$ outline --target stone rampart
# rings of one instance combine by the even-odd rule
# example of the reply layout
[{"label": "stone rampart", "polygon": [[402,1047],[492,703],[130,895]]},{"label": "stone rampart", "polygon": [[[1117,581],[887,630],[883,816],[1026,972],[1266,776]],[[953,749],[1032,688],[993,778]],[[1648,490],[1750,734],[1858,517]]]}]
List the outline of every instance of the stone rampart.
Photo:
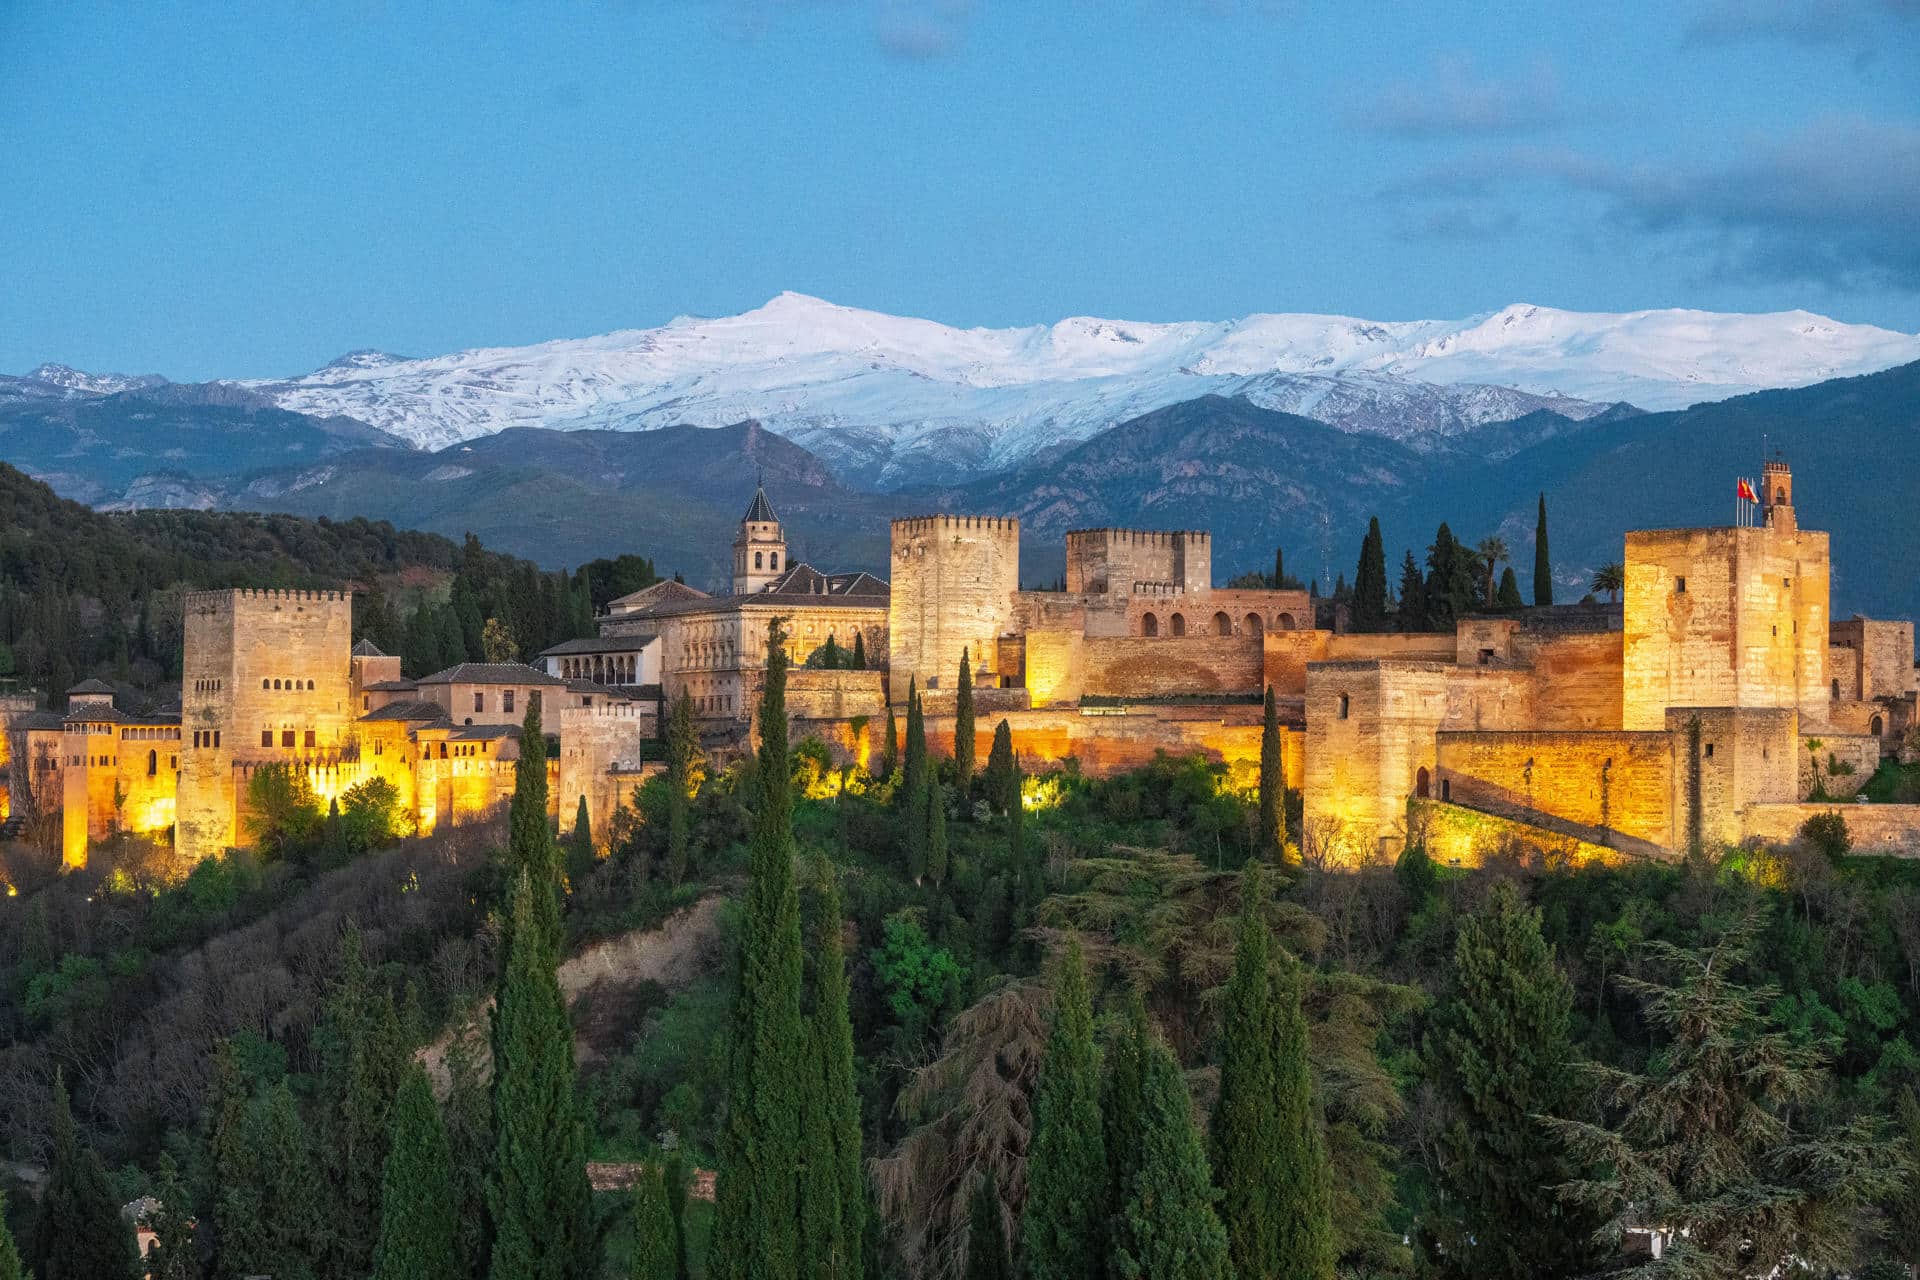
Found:
[{"label": "stone rampart", "polygon": [[1810,798],[1817,783],[1830,799],[1849,799],[1858,793],[1879,767],[1881,756],[1881,739],[1868,735],[1823,734],[1801,735],[1797,775],[1798,799]]},{"label": "stone rampart", "polygon": [[1533,707],[1536,727],[1557,730],[1609,731],[1623,728],[1621,687],[1623,663],[1623,640],[1620,632],[1545,634],[1522,631],[1514,640],[1515,661],[1533,671]]},{"label": "stone rampart", "polygon": [[976,678],[997,684],[998,637],[1010,631],[1019,570],[1019,521],[1015,518],[945,515],[894,520],[891,527],[891,591],[888,614],[889,698],[902,703],[911,679],[924,688],[949,687],[956,678],[962,650],[970,650]]},{"label": "stone rampart", "polygon": [[[1260,707],[1250,706],[1139,706],[1083,709],[1047,708],[976,718],[976,760],[984,768],[999,719],[1006,719],[1017,757],[1027,772],[1042,771],[1072,757],[1089,776],[1106,776],[1145,766],[1161,753],[1177,756],[1198,755],[1257,772],[1262,728]],[[1302,733],[1282,727],[1283,773],[1296,790],[1304,784],[1305,751]],[[928,716],[925,722],[930,752],[950,756],[955,724],[950,716]]]},{"label": "stone rampart", "polygon": [[1546,814],[1599,832],[1616,831],[1671,848],[1671,742],[1666,732],[1480,732],[1442,731],[1437,734],[1437,798],[1525,822]]},{"label": "stone rampart", "polygon": [[1138,583],[1164,584],[1184,592],[1203,592],[1211,587],[1211,535],[1203,531],[1156,531],[1110,528],[1069,531],[1066,536],[1066,586],[1069,593],[1129,595]]},{"label": "stone rampart", "polygon": [[1838,804],[1802,803],[1798,804],[1758,804],[1749,806],[1742,815],[1742,832],[1746,838],[1781,844],[1791,843],[1805,820],[1819,814],[1838,812],[1847,823],[1853,853],[1920,858],[1920,805]]},{"label": "stone rampart", "polygon": [[1636,855],[1571,834],[1529,824],[1514,818],[1441,802],[1416,800],[1409,805],[1410,838],[1423,841],[1430,859],[1447,866],[1478,867],[1492,861],[1517,859],[1527,863],[1561,868],[1592,864],[1623,865],[1643,860]]}]

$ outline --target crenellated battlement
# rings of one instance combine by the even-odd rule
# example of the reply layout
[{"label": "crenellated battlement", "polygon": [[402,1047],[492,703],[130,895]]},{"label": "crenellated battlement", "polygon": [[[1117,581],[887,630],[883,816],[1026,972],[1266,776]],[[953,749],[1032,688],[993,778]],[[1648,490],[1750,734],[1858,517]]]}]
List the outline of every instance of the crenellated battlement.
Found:
[{"label": "crenellated battlement", "polygon": [[894,537],[951,531],[986,532],[1019,534],[1019,517],[942,514],[897,518],[890,523]]},{"label": "crenellated battlement", "polygon": [[342,603],[350,601],[352,592],[323,590],[261,589],[234,589],[188,592],[184,597],[185,607],[231,604],[242,602],[276,603]]},{"label": "crenellated battlement", "polygon": [[1112,527],[1097,528],[1069,531],[1065,536],[1069,546],[1088,540],[1110,543],[1124,543],[1137,546],[1171,548],[1177,545],[1192,545],[1198,543],[1210,543],[1211,533],[1200,530],[1143,530]]},{"label": "crenellated battlement", "polygon": [[657,715],[657,710],[652,704],[632,701],[597,703],[591,705],[562,708],[560,714],[562,721],[579,718],[592,719],[632,719],[651,718]]}]

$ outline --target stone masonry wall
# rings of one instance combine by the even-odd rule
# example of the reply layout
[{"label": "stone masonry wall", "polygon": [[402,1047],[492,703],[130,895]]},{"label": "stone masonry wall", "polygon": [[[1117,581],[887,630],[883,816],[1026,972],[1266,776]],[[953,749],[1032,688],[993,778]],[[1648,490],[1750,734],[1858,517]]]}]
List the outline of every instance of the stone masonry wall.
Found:
[{"label": "stone masonry wall", "polygon": [[1608,731],[1623,728],[1622,698],[1623,646],[1622,633],[1608,632],[1546,636],[1524,631],[1515,638],[1515,661],[1532,670],[1534,723],[1540,729],[1557,730]]},{"label": "stone masonry wall", "polygon": [[943,687],[955,681],[963,648],[975,655],[975,677],[996,684],[997,638],[1010,629],[1019,569],[1019,520],[978,516],[937,516],[896,520],[891,525],[891,595],[888,615],[890,700],[897,703],[905,699],[910,678],[924,687]]},{"label": "stone masonry wall", "polygon": [[1664,732],[1440,732],[1437,736],[1439,785],[1432,790],[1454,803],[1523,820],[1544,813],[1593,830],[1595,840],[1606,829],[1671,847],[1671,744]]},{"label": "stone masonry wall", "polygon": [[[1821,734],[1800,736],[1799,744],[1796,799],[1809,798],[1818,780],[1829,798],[1848,799],[1858,793],[1879,767],[1881,756],[1881,739],[1870,735]],[[1843,766],[1839,773],[1832,772],[1835,763]],[[1815,771],[1816,762],[1819,768],[1817,780]]]},{"label": "stone masonry wall", "polygon": [[1846,821],[1853,853],[1920,858],[1920,805],[1834,804],[1803,803],[1799,804],[1757,804],[1748,807],[1743,815],[1742,833],[1746,838],[1781,844],[1791,843],[1808,817],[1837,811]]},{"label": "stone masonry wall", "polygon": [[1166,584],[1185,592],[1204,592],[1211,587],[1211,534],[1199,531],[1154,531],[1105,528],[1069,532],[1066,537],[1066,585],[1069,593],[1131,594],[1135,583]]},{"label": "stone masonry wall", "polygon": [[[1685,850],[1691,845],[1693,807],[1690,796],[1694,771],[1698,769],[1700,800],[1699,834],[1704,847],[1731,845],[1742,839],[1741,813],[1749,804],[1790,802],[1797,795],[1798,716],[1793,710],[1773,708],[1675,708],[1668,709],[1665,719],[1673,749],[1673,841],[1676,848]],[[1700,743],[1697,756],[1691,743],[1690,722],[1697,717],[1700,723]]]}]

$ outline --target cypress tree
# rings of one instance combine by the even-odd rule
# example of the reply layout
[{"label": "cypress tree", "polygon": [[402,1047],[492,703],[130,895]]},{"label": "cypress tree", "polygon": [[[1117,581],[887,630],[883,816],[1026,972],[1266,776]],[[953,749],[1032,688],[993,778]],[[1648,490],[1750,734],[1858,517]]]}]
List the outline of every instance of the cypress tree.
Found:
[{"label": "cypress tree", "polygon": [[887,710],[886,728],[879,777],[890,778],[898,766],[899,760],[899,740],[897,719],[890,703]]},{"label": "cypress tree", "polygon": [[1014,1280],[1015,1271],[1009,1253],[997,1181],[990,1169],[976,1173],[971,1197],[965,1280]]},{"label": "cypress tree", "polygon": [[670,884],[679,885],[687,871],[690,837],[690,791],[696,742],[691,696],[684,687],[673,707],[667,737],[666,779],[668,790],[668,844],[666,873]]},{"label": "cypress tree", "polygon": [[983,782],[987,800],[992,808],[1002,813],[1009,812],[1019,804],[1019,788],[1018,769],[1012,747],[1009,721],[1002,719],[996,727]]},{"label": "cypress tree", "polygon": [[908,873],[916,885],[924,878],[927,860],[929,783],[924,722],[920,698],[910,677],[902,792],[906,808],[902,818],[905,841],[905,855]]},{"label": "cypress tree", "polygon": [[249,1275],[252,1253],[263,1248],[265,1225],[261,1219],[259,1199],[261,1180],[250,1135],[251,1095],[240,1069],[231,1040],[221,1040],[214,1053],[208,1149],[212,1177],[211,1204],[216,1249],[214,1275],[222,1280]]},{"label": "cypress tree", "polygon": [[23,1267],[22,1260],[6,1222],[4,1192],[0,1192],[0,1280],[23,1280]]},{"label": "cypress tree", "polygon": [[1242,910],[1223,1017],[1220,1088],[1212,1123],[1213,1170],[1222,1194],[1219,1217],[1226,1225],[1233,1269],[1237,1275],[1330,1280],[1335,1260],[1330,1211],[1330,1175],[1315,1105],[1297,982],[1275,958],[1265,912],[1267,889],[1257,860],[1250,860],[1241,880]]},{"label": "cypress tree", "polygon": [[[1894,1255],[1909,1266],[1920,1266],[1920,1175],[1909,1179],[1887,1208],[1889,1246]],[[1902,1090],[1896,1102],[1897,1145],[1909,1167],[1920,1169],[1920,1098],[1911,1086]]]},{"label": "cypress tree", "polygon": [[591,1274],[590,1193],[585,1170],[585,1132],[575,1098],[572,1032],[555,974],[555,954],[540,921],[541,902],[551,898],[523,867],[518,873],[505,961],[493,1017],[493,1109],[494,1151],[488,1188],[489,1215],[494,1234],[489,1271],[492,1280],[581,1280]]},{"label": "cypress tree", "polygon": [[596,859],[595,848],[590,823],[590,815],[586,797],[583,792],[579,797],[574,822],[568,838],[567,853],[567,869],[569,882],[577,881],[591,871]]},{"label": "cypress tree", "polygon": [[1425,585],[1426,606],[1429,630],[1451,630],[1459,618],[1471,612],[1479,596],[1476,578],[1477,558],[1471,550],[1458,542],[1446,522],[1441,523],[1429,552],[1428,561],[1430,572]]},{"label": "cypress tree", "polygon": [[823,857],[816,865],[817,917],[812,952],[815,967],[807,1060],[815,1072],[803,1121],[807,1132],[802,1148],[806,1164],[801,1180],[802,1276],[824,1280],[856,1280],[860,1276],[867,1219],[867,1199],[863,1172],[859,1101],[845,966],[844,921],[835,869]]},{"label": "cypress tree", "polygon": [[1533,571],[1533,601],[1536,606],[1547,606],[1553,603],[1552,583],[1546,508],[1543,491],[1539,496],[1535,543],[1535,553]]},{"label": "cypress tree", "polygon": [[968,649],[963,648],[956,694],[956,716],[953,749],[954,772],[964,796],[971,783],[975,767],[976,744],[973,682]]},{"label": "cypress tree", "polygon": [[[1152,1036],[1143,1002],[1138,992],[1129,990],[1126,1019],[1106,1051],[1103,1064],[1105,1070],[1101,1103],[1105,1149],[1109,1172],[1107,1188],[1107,1228],[1110,1238],[1119,1238],[1142,1158],[1143,1082]],[[1107,1273],[1118,1280],[1123,1274],[1121,1267],[1110,1265]]]},{"label": "cypress tree", "polygon": [[53,1095],[52,1149],[33,1242],[32,1269],[39,1280],[130,1280],[134,1274],[135,1252],[132,1232],[121,1216],[99,1156],[82,1141],[73,1118],[63,1073],[56,1071]]},{"label": "cypress tree", "polygon": [[540,696],[536,693],[529,697],[520,737],[520,752],[515,771],[515,789],[510,803],[508,885],[515,885],[515,877],[523,870],[534,893],[532,917],[548,950],[557,955],[561,941],[558,854],[547,816],[548,785],[546,740],[541,719]]},{"label": "cypress tree", "polygon": [[1279,861],[1284,855],[1286,836],[1286,820],[1284,766],[1274,690],[1270,683],[1266,688],[1259,768],[1259,828],[1257,850],[1260,857]]},{"label": "cypress tree", "polygon": [[752,838],[750,878],[741,926],[739,984],[732,1017],[726,1111],[719,1138],[719,1171],[708,1272],[715,1280],[796,1280],[799,1262],[798,1181],[801,1162],[798,1116],[805,1092],[803,1056],[808,1039],[801,1014],[802,965],[798,901],[792,866],[790,775],[784,693],[786,663],[779,620],[769,623],[767,671],[761,708],[757,778],[761,796]]},{"label": "cypress tree", "polygon": [[314,1038],[320,1061],[317,1095],[323,1184],[331,1205],[314,1216],[314,1232],[322,1238],[324,1270],[339,1274],[365,1275],[370,1266],[380,1210],[383,1170],[390,1141],[390,1110],[408,1059],[391,993],[381,988],[367,962],[359,930],[350,924],[341,937],[339,976],[328,992]]},{"label": "cypress tree", "polygon": [[1355,630],[1365,632],[1377,631],[1383,627],[1387,614],[1387,585],[1383,541],[1377,517],[1372,517],[1364,539],[1354,581],[1352,614]]},{"label": "cypress tree", "polygon": [[1526,907],[1511,882],[1496,885],[1483,909],[1460,924],[1446,993],[1437,1009],[1424,1046],[1428,1067],[1449,1116],[1439,1142],[1439,1184],[1445,1196],[1432,1233],[1450,1272],[1513,1280],[1585,1272],[1584,1245],[1594,1225],[1572,1213],[1555,1189],[1573,1176],[1557,1142],[1536,1117],[1565,1113],[1572,1072],[1571,1019],[1573,992],[1542,936],[1538,914]]},{"label": "cypress tree", "polygon": [[[163,1152],[160,1157],[156,1193],[159,1206],[143,1223],[156,1236],[146,1260],[151,1280],[198,1280],[199,1271],[194,1242],[195,1232],[191,1196],[182,1182],[172,1155]],[[0,1280],[18,1280],[17,1274],[9,1278],[4,1263],[0,1261]]]},{"label": "cypress tree", "polygon": [[253,1197],[259,1232],[252,1251],[231,1274],[243,1276],[266,1274],[281,1280],[304,1280],[317,1274],[309,1261],[314,1255],[320,1226],[314,1220],[318,1187],[313,1171],[313,1148],[290,1089],[283,1079],[251,1104],[245,1137],[257,1183],[247,1191]]},{"label": "cypress tree", "polygon": [[851,664],[853,670],[867,670],[867,661],[864,642],[864,635],[862,631],[856,629]]},{"label": "cypress tree", "polygon": [[676,1226],[669,1203],[666,1185],[661,1169],[648,1165],[641,1173],[635,1185],[632,1208],[633,1246],[629,1274],[632,1280],[673,1280],[677,1272]]},{"label": "cypress tree", "polygon": [[451,1172],[452,1156],[446,1130],[425,1070],[417,1063],[410,1065],[391,1108],[392,1130],[383,1176],[380,1226],[372,1273],[376,1280],[458,1280],[456,1204]]},{"label": "cypress tree", "polygon": [[1404,557],[1395,623],[1397,630],[1404,632],[1415,632],[1425,630],[1428,623],[1424,581],[1412,552],[1408,550]]},{"label": "cypress tree", "polygon": [[1022,1224],[1026,1266],[1031,1275],[1056,1280],[1095,1280],[1102,1275],[1106,1203],[1097,1190],[1106,1186],[1108,1174],[1099,1102],[1100,1082],[1087,977],[1078,941],[1068,943],[1056,981],[1051,1032],[1039,1073],[1033,1103],[1033,1133],[1028,1154],[1028,1199]]},{"label": "cypress tree", "polygon": [[1140,1159],[1115,1239],[1117,1275],[1163,1280],[1226,1280],[1230,1274],[1226,1233],[1213,1206],[1213,1189],[1203,1141],[1193,1120],[1191,1099],[1174,1056],[1163,1040],[1153,1036],[1146,1049],[1141,1089]]},{"label": "cypress tree", "polygon": [[1496,595],[1495,602],[1496,607],[1502,610],[1517,610],[1525,607],[1524,602],[1520,595],[1515,575],[1511,565],[1503,569]]},{"label": "cypress tree", "polygon": [[445,1059],[450,1086],[443,1114],[451,1155],[452,1202],[455,1208],[456,1232],[455,1253],[458,1275],[464,1280],[485,1275],[491,1244],[487,1207],[488,1186],[493,1146],[490,1094],[470,1038],[463,1031],[452,1038]]},{"label": "cypress tree", "polygon": [[928,829],[926,867],[927,875],[936,886],[944,883],[949,867],[949,851],[946,824],[946,808],[944,786],[930,779],[928,786]]},{"label": "cypress tree", "polygon": [[1286,577],[1284,569],[1284,563],[1283,548],[1276,547],[1274,554],[1274,562],[1272,586],[1276,589],[1283,589],[1286,585]]},{"label": "cypress tree", "polygon": [[663,1169],[663,1180],[667,1203],[673,1226],[674,1265],[671,1273],[675,1280],[689,1280],[685,1217],[688,1183],[683,1156],[676,1150],[668,1156]]}]

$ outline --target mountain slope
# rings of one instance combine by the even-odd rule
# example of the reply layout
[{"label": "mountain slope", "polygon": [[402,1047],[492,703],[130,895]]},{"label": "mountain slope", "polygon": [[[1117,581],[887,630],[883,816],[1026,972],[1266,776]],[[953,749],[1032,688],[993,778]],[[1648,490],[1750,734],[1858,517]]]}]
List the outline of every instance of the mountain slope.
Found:
[{"label": "mountain slope", "polygon": [[850,481],[890,488],[962,480],[1013,465],[1045,449],[1086,439],[1148,411],[1208,394],[1233,395],[1358,431],[1408,438],[1434,436],[1543,409],[1580,419],[1620,400],[1666,409],[1759,388],[1798,385],[1920,358],[1920,336],[1834,322],[1802,311],[1753,316],[1670,310],[1602,316],[1520,305],[1470,320],[1381,323],[1334,316],[1258,315],[1230,321],[1157,324],[1076,318],[1030,328],[965,330],[783,294],[757,310],[718,319],[683,318],[654,329],[412,360],[361,352],[300,378],[249,383],[287,410],[353,416],[425,447],[439,447],[516,426],[642,430],[677,424],[714,427],[752,417],[810,448]]}]

